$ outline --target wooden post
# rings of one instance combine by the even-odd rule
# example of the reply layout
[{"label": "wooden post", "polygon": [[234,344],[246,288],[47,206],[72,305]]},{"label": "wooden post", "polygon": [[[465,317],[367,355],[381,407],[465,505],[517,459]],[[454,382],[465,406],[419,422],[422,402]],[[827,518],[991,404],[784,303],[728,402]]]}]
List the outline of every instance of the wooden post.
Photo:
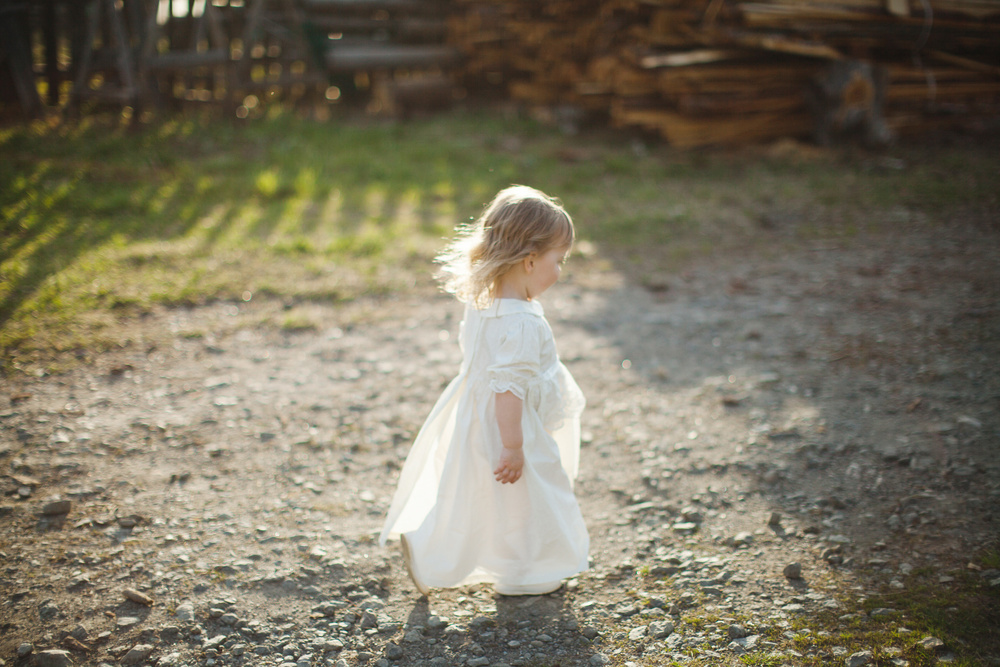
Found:
[{"label": "wooden post", "polygon": [[59,70],[58,57],[58,31],[56,5],[56,0],[45,0],[42,7],[42,33],[44,42],[45,62],[45,74],[48,86],[47,95],[47,103],[52,106],[57,106],[59,102],[59,90],[62,78]]},{"label": "wooden post", "polygon": [[[75,108],[84,97],[101,97],[137,108],[139,104],[139,88],[131,44],[122,13],[114,0],[94,0],[84,39],[83,49],[70,100],[71,107]],[[94,48],[95,37],[102,28],[104,32],[102,36],[101,56],[109,60],[112,66],[102,70],[105,75],[105,82],[99,90],[91,91],[88,82],[96,67]],[[110,75],[116,77],[113,82]]]},{"label": "wooden post", "polygon": [[6,58],[0,57],[0,63],[7,62],[22,109],[27,116],[34,117],[41,113],[42,103],[37,92],[31,60],[30,41],[24,37],[30,33],[25,25],[27,22],[23,7],[16,4],[0,7],[0,55],[6,55]]}]

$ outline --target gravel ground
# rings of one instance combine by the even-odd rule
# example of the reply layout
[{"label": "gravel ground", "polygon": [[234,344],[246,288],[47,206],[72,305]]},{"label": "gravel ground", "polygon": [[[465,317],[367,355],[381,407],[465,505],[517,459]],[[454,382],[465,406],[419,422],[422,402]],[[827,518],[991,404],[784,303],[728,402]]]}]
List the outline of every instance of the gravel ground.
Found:
[{"label": "gravel ground", "polygon": [[[943,586],[997,535],[995,516],[1000,496],[1000,378],[1000,277],[995,230],[913,228],[906,235],[859,239],[705,262],[689,272],[637,287],[597,260],[580,262],[544,301],[562,356],[588,397],[578,494],[592,537],[592,567],[551,595],[511,599],[480,585],[419,596],[405,574],[396,547],[381,549],[375,540],[410,442],[443,386],[457,372],[459,305],[441,296],[305,308],[317,328],[283,332],[272,325],[276,304],[219,304],[155,314],[130,324],[132,344],[61,375],[5,380],[6,403],[0,410],[0,664],[271,665],[646,665],[700,659],[706,664],[736,664],[740,655],[766,655],[771,664],[865,664],[866,657],[818,640],[831,634],[828,612],[845,624],[876,581],[905,590],[914,571],[933,572]],[[1000,572],[972,569],[998,587]],[[950,647],[927,645],[947,661]]]}]

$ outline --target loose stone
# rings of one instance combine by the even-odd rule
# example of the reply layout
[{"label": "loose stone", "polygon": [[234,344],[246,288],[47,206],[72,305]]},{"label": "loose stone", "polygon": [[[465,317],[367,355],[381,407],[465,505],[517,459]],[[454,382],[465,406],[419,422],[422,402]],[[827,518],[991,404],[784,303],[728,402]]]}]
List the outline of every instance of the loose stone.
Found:
[{"label": "loose stone", "polygon": [[134,665],[139,664],[145,661],[153,651],[153,646],[141,644],[133,647],[128,652],[121,660],[122,664],[129,665]]},{"label": "loose stone", "polygon": [[42,510],[42,514],[46,516],[59,516],[68,514],[72,508],[72,500],[58,500],[46,504]]},{"label": "loose stone", "polygon": [[672,634],[674,630],[674,624],[670,621],[654,621],[647,626],[647,631],[649,635],[656,639],[662,639],[666,638]]},{"label": "loose stone", "polygon": [[69,651],[52,649],[41,651],[35,654],[34,659],[34,665],[37,667],[68,667],[73,664]]},{"label": "loose stone", "polygon": [[44,620],[48,620],[56,617],[60,612],[60,608],[50,600],[42,602],[39,608],[39,617]]},{"label": "loose stone", "polygon": [[927,637],[918,642],[918,645],[929,651],[937,651],[944,648],[945,644],[942,640],[936,637]]},{"label": "loose stone", "polygon": [[873,659],[873,653],[870,651],[861,651],[851,655],[845,660],[846,667],[863,667],[872,663]]},{"label": "loose stone", "polygon": [[874,618],[892,615],[892,614],[896,613],[896,610],[889,608],[878,608],[870,611],[870,616]]},{"label": "loose stone", "polygon": [[737,549],[749,546],[755,540],[752,534],[746,532],[742,532],[728,538],[724,542],[726,545]]},{"label": "loose stone", "polygon": [[786,578],[796,580],[802,578],[802,565],[796,561],[785,566],[783,573]]},{"label": "loose stone", "polygon": [[154,604],[154,600],[146,594],[131,588],[127,588],[122,591],[123,596],[128,600],[147,606],[151,606]]},{"label": "loose stone", "polygon": [[194,619],[194,605],[188,601],[177,606],[173,614],[181,621],[190,621]]}]

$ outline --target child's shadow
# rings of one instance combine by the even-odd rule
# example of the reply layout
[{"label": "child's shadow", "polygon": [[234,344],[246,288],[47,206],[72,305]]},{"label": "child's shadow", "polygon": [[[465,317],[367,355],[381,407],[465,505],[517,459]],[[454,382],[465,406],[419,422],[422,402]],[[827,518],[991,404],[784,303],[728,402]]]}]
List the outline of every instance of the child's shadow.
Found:
[{"label": "child's shadow", "polygon": [[[594,647],[584,638],[583,625],[576,615],[564,590],[549,595],[535,596],[511,596],[495,595],[497,633],[501,627],[506,629],[508,636],[499,642],[499,648],[503,649],[508,662],[516,657],[538,660],[554,666],[589,664],[589,657],[595,653]],[[518,646],[512,650],[510,642],[518,642]]]},{"label": "child's shadow", "polygon": [[560,667],[589,663],[589,658],[596,652],[582,632],[583,625],[576,616],[563,591],[548,595],[536,596],[513,596],[493,595],[496,612],[481,612],[470,618],[453,618],[448,621],[462,629],[457,634],[454,627],[449,630],[429,627],[429,619],[433,616],[428,598],[424,597],[417,602],[410,614],[407,623],[408,628],[421,627],[424,636],[439,638],[453,651],[464,651],[475,645],[491,663],[510,663],[516,660],[528,663],[544,659],[545,664]]}]

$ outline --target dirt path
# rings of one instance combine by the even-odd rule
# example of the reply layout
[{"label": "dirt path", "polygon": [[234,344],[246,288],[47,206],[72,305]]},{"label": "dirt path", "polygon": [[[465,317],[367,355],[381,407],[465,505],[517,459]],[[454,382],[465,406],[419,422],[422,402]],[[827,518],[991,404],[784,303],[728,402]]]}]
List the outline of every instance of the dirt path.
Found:
[{"label": "dirt path", "polygon": [[[550,597],[502,598],[483,587],[439,592],[422,601],[404,575],[395,551],[374,543],[410,441],[460,359],[455,340],[460,307],[443,297],[357,304],[337,310],[315,306],[318,330],[292,334],[257,325],[267,306],[223,304],[159,314],[136,325],[134,345],[66,375],[10,383],[0,417],[0,553],[0,664],[60,664],[257,665],[358,664],[513,665],[658,664],[694,658],[726,665],[748,650],[790,665],[849,659],[848,650],[807,631],[811,621],[870,595],[873,579],[905,589],[912,571],[929,568],[944,582],[996,537],[995,508],[1000,505],[1000,378],[1000,273],[995,232],[938,229],[894,237],[819,244],[768,257],[720,258],[650,290],[628,284],[613,271],[573,268],[544,302],[563,357],[588,396],[579,498],[592,535],[593,568]],[[785,577],[786,566],[798,563],[802,577]]]}]

